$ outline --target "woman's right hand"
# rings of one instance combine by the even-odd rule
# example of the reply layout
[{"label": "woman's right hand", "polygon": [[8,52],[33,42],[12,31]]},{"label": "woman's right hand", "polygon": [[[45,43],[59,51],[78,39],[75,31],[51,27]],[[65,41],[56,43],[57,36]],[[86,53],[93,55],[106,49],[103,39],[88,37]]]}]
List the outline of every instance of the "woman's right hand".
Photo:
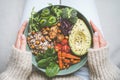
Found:
[{"label": "woman's right hand", "polygon": [[26,27],[28,22],[26,20],[22,25],[19,31],[18,30],[17,38],[15,44],[15,48],[19,49],[23,51],[26,51],[26,38],[24,34],[23,33]]},{"label": "woman's right hand", "polygon": [[108,44],[107,43],[102,34],[100,31],[92,21],[90,21],[90,23],[94,31],[93,40],[93,48],[95,49],[99,48],[104,47]]}]

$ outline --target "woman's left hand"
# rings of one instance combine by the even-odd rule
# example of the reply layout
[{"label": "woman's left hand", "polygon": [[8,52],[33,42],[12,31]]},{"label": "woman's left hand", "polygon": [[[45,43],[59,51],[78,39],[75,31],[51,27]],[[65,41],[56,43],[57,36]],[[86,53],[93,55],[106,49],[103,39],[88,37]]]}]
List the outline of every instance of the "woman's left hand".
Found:
[{"label": "woman's left hand", "polygon": [[16,48],[21,50],[24,51],[26,50],[26,38],[24,34],[23,33],[27,25],[27,21],[25,21],[22,25],[19,31],[18,30],[17,38],[15,44],[15,46]]},{"label": "woman's left hand", "polygon": [[93,48],[95,49],[99,48],[104,47],[108,44],[107,43],[102,34],[100,31],[92,21],[90,21],[90,23],[95,33],[94,32],[93,39]]}]

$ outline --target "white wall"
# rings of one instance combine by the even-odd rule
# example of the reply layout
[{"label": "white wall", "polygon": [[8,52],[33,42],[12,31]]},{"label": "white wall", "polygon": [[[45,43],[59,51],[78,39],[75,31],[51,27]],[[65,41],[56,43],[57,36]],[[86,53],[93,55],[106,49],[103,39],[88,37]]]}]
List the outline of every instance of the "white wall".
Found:
[{"label": "white wall", "polygon": [[109,42],[110,48],[110,58],[115,64],[119,65],[120,68],[120,0],[95,0],[98,12],[98,13],[102,27],[106,40]]}]

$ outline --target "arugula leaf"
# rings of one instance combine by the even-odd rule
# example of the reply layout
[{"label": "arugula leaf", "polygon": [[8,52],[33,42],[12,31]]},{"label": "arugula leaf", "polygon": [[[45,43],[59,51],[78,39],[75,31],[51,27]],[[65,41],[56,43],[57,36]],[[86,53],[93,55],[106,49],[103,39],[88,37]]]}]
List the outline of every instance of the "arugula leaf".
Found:
[{"label": "arugula leaf", "polygon": [[59,71],[60,70],[58,64],[54,63],[56,62],[51,62],[47,68],[46,71],[46,75],[49,77],[54,77]]}]

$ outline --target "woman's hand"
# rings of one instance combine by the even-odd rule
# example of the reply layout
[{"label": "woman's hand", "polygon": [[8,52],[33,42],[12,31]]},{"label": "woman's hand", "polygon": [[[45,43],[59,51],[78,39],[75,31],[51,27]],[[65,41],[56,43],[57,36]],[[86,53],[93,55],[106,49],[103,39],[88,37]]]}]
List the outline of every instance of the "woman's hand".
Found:
[{"label": "woman's hand", "polygon": [[22,25],[19,31],[18,30],[17,38],[15,44],[15,46],[16,48],[21,50],[24,51],[26,50],[26,38],[24,34],[23,33],[27,25],[27,21],[25,21]]},{"label": "woman's hand", "polygon": [[107,43],[103,37],[102,33],[100,31],[92,21],[90,21],[90,23],[95,33],[94,32],[93,39],[93,48],[95,49],[99,48],[104,47],[108,44]]}]

